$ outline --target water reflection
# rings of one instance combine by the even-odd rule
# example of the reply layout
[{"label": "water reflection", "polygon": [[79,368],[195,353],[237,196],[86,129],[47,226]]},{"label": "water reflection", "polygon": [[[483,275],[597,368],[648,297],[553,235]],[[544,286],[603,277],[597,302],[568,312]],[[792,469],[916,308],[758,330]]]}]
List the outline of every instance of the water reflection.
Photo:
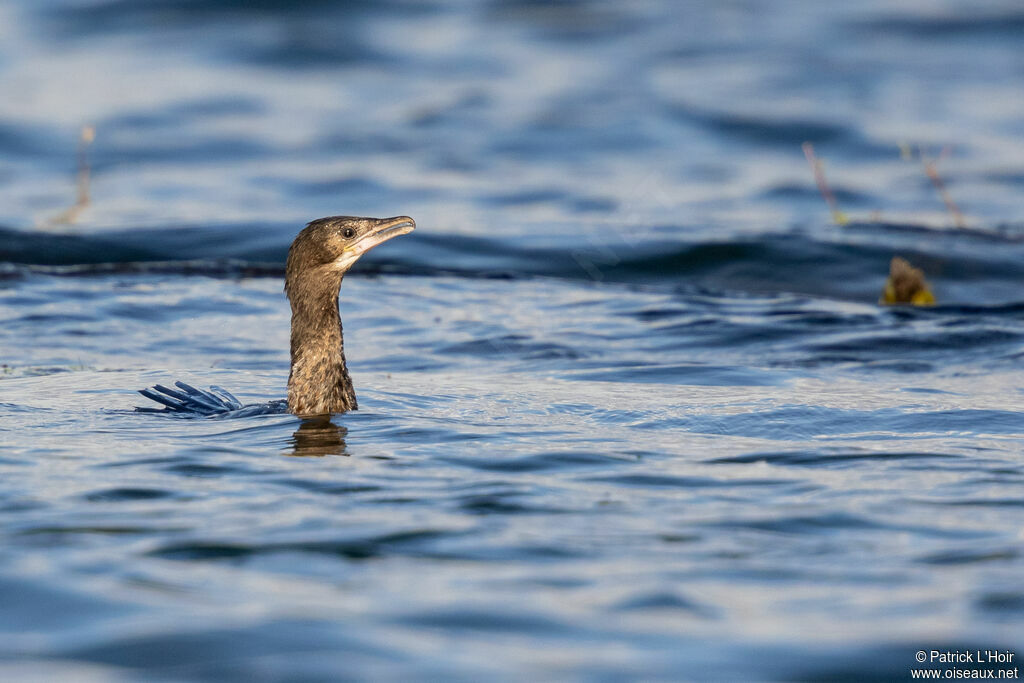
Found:
[{"label": "water reflection", "polygon": [[341,455],[348,456],[345,438],[348,428],[334,424],[329,418],[320,418],[303,420],[298,429],[291,437],[291,451],[286,451],[285,455],[300,456],[314,456]]}]

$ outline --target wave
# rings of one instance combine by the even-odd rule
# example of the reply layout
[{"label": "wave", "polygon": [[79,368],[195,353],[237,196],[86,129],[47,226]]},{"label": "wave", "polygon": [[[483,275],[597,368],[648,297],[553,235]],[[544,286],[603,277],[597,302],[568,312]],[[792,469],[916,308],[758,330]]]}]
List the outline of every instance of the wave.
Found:
[{"label": "wave", "polygon": [[[1024,259],[1024,237],[1016,226],[1004,226],[991,230],[958,231],[932,230],[921,226],[871,224],[814,235],[799,230],[740,236],[730,239],[667,240],[661,237],[634,242],[592,235],[564,235],[559,245],[538,247],[532,238],[486,237],[419,232],[411,239],[398,240],[363,260],[359,273],[509,279],[540,277],[714,291],[803,294],[837,299],[875,302],[887,274],[889,259],[898,253],[923,269],[935,286],[940,303],[965,309],[998,307],[1016,309]],[[0,277],[12,278],[31,271],[74,276],[116,273],[158,273],[220,277],[281,277],[294,225],[245,223],[203,227],[166,227],[81,234],[58,234],[0,228]]]}]

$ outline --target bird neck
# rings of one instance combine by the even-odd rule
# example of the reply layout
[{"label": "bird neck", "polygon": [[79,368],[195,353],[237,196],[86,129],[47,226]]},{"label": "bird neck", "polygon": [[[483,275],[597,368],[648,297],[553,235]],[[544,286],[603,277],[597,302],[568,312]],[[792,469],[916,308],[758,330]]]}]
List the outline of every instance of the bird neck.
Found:
[{"label": "bird neck", "polygon": [[357,409],[356,398],[345,360],[342,327],[338,306],[338,298],[341,280],[340,276],[325,281],[312,277],[297,283],[289,283],[287,289],[292,311],[291,328],[291,368],[288,384],[288,411],[298,415],[321,415],[346,412]]}]

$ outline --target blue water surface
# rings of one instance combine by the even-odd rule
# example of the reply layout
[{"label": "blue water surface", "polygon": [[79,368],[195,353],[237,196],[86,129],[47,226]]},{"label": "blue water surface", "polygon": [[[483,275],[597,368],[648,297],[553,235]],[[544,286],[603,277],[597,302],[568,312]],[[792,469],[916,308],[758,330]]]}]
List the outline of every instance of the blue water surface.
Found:
[{"label": "blue water surface", "polygon": [[[0,441],[0,680],[908,680],[918,649],[1005,649],[1024,657],[1024,186],[1024,10],[1016,0],[811,3],[799,0],[727,2],[473,1],[10,0],[0,6]],[[140,387],[177,380],[225,387],[247,402],[283,398],[288,371],[289,309],[281,287],[286,248],[305,221],[331,214],[416,217],[418,229],[368,254],[342,284],[341,311],[360,410],[317,425],[284,414],[240,419],[185,419],[134,413]],[[939,302],[934,308],[880,307],[877,302],[893,255],[924,269]],[[800,146],[812,142],[847,224],[834,225]],[[95,141],[80,148],[89,170],[89,202],[72,213],[82,125],[94,126]],[[959,214],[949,208],[924,167],[931,161]]]}]

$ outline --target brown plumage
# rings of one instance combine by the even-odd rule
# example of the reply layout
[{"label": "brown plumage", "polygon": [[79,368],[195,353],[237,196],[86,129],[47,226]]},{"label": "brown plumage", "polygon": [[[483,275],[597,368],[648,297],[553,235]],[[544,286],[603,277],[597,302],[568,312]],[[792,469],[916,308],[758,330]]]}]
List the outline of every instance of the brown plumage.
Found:
[{"label": "brown plumage", "polygon": [[297,236],[290,247],[286,265],[285,290],[291,305],[291,370],[289,375],[287,400],[244,405],[230,393],[216,386],[203,390],[177,380],[173,389],[159,384],[139,390],[140,394],[160,404],[164,408],[136,407],[137,412],[168,413],[186,416],[222,416],[241,417],[288,412],[304,417],[326,416],[358,409],[344,354],[343,335],[338,305],[340,285],[345,274],[361,255],[393,237],[411,232],[416,226],[412,218],[401,216],[383,219],[337,216],[313,220]]},{"label": "brown plumage", "polygon": [[323,415],[357,410],[357,401],[345,361],[342,324],[338,307],[339,290],[344,275],[362,254],[393,237],[410,232],[416,227],[413,219],[403,216],[382,219],[339,216],[313,220],[297,235],[290,248],[286,265],[285,290],[291,305],[291,369],[288,382],[287,408],[289,412],[302,416]]}]

